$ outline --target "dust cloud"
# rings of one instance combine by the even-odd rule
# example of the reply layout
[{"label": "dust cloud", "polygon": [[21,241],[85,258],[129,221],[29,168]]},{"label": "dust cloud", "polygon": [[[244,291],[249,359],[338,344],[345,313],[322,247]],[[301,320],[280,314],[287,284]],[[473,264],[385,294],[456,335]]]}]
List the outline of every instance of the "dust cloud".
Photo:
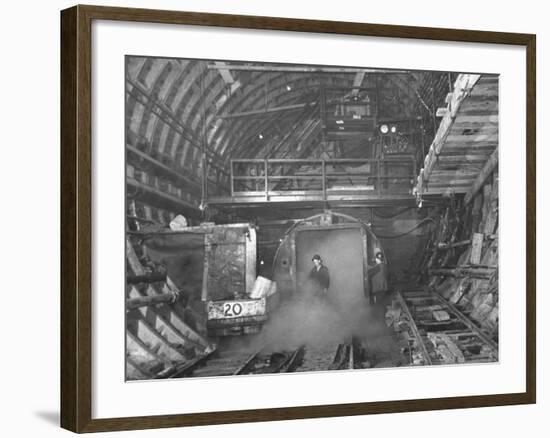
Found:
[{"label": "dust cloud", "polygon": [[374,337],[386,330],[382,322],[377,316],[377,311],[368,305],[367,301],[363,298],[355,303],[337,301],[329,297],[325,299],[320,298],[298,297],[284,303],[272,314],[255,343],[271,350],[284,350],[295,349],[302,345],[311,346],[319,346],[331,344],[337,344],[351,341],[352,335],[364,339]]},{"label": "dust cloud", "polygon": [[[325,230],[304,231],[297,234],[296,241],[297,265],[297,289],[291,298],[270,314],[270,318],[263,328],[259,341],[274,349],[291,349],[303,345],[317,346],[332,343],[350,342],[352,336],[363,338],[372,338],[385,331],[383,307],[376,308],[369,305],[364,288],[362,238],[359,229],[333,229]],[[311,260],[314,254],[319,254],[330,273],[330,286],[325,297],[318,297],[308,279],[308,275],[313,265]]]}]

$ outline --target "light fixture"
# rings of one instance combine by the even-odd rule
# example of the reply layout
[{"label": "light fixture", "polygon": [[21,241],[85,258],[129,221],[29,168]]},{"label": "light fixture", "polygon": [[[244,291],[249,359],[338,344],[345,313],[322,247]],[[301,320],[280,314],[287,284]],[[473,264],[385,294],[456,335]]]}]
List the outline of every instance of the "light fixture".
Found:
[{"label": "light fixture", "polygon": [[380,132],[383,134],[387,134],[389,130],[388,125],[384,124],[380,126]]},{"label": "light fixture", "polygon": [[286,85],[286,87],[287,91],[291,91],[292,89],[293,88],[289,85]]},{"label": "light fixture", "polygon": [[392,133],[396,133],[397,131],[397,127],[394,125],[391,126],[391,131]]},{"label": "light fixture", "polygon": [[258,135],[259,139],[263,139],[263,134],[259,133],[261,134]]}]

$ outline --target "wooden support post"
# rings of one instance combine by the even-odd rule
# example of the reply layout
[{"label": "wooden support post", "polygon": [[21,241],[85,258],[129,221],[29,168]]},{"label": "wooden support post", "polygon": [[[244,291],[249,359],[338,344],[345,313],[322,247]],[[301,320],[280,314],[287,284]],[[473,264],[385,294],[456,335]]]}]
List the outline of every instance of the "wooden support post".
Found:
[{"label": "wooden support post", "polygon": [[476,265],[480,263],[481,259],[481,254],[483,245],[484,235],[481,233],[474,233],[472,240],[472,244],[470,258],[470,263]]},{"label": "wooden support post", "polygon": [[497,269],[496,267],[457,267],[453,268],[447,267],[448,268],[429,269],[428,273],[432,276],[459,277],[468,277],[482,279],[489,279],[493,276]]},{"label": "wooden support post", "polygon": [[126,302],[126,309],[127,311],[135,309],[141,307],[146,306],[150,306],[163,303],[167,303],[174,302],[176,295],[171,293],[165,293],[151,296],[145,296],[127,299]]},{"label": "wooden support post", "polygon": [[478,232],[479,230],[479,226],[481,221],[482,209],[482,197],[479,195],[475,197],[474,203],[472,209],[472,234]]},{"label": "wooden support post", "polygon": [[465,206],[469,203],[477,193],[483,186],[485,182],[498,165],[498,154],[499,148],[497,147],[491,155],[485,164],[482,170],[478,176],[475,180],[470,189],[466,194],[464,200]]},{"label": "wooden support post", "polygon": [[441,250],[446,250],[459,247],[465,246],[470,244],[472,240],[465,240],[461,241],[452,243],[438,243],[437,248]]},{"label": "wooden support post", "polygon": [[495,230],[496,223],[498,219],[498,193],[499,187],[498,172],[497,168],[493,173],[493,182],[491,194],[490,199],[485,201],[488,203],[488,211],[486,219],[483,226],[483,232],[487,235],[492,234]]},{"label": "wooden support post", "polygon": [[161,282],[165,282],[167,279],[166,273],[152,273],[154,274],[132,275],[127,275],[126,279],[128,284],[150,283]]}]

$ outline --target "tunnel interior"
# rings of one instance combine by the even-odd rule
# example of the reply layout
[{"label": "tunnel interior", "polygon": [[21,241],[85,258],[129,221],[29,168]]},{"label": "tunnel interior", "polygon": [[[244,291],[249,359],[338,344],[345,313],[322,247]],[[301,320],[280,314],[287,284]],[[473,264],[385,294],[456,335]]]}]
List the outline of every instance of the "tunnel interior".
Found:
[{"label": "tunnel interior", "polygon": [[339,305],[348,305],[359,304],[365,299],[365,295],[363,277],[363,256],[362,241],[359,229],[331,229],[326,231],[322,230],[303,230],[296,234],[296,250],[298,291],[304,291],[307,287],[308,275],[312,268],[312,257],[317,254],[321,255],[323,263],[330,268],[330,288],[333,292],[332,301]]},{"label": "tunnel interior", "polygon": [[498,360],[498,75],[387,69],[370,67],[291,65],[254,62],[127,56],[125,81],[126,221],[126,380],[191,377],[490,362]]}]

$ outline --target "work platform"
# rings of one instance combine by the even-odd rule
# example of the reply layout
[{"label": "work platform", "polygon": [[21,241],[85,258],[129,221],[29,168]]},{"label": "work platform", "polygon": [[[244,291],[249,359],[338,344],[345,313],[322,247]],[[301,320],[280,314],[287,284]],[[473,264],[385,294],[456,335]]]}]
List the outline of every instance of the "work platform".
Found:
[{"label": "work platform", "polygon": [[349,207],[358,206],[362,207],[390,205],[414,205],[415,200],[412,191],[416,171],[415,160],[412,156],[381,159],[239,159],[231,161],[231,196],[208,197],[208,205],[220,207],[267,206],[290,207],[294,205],[302,207]]},{"label": "work platform", "polygon": [[465,200],[469,200],[489,174],[494,170],[498,163],[499,113],[498,107],[499,103],[498,95],[499,85],[497,75],[484,75],[460,74],[455,82],[453,92],[447,96],[447,107],[437,110],[444,115],[417,179],[415,194],[419,197],[433,195],[465,194]]},{"label": "work platform", "polygon": [[312,193],[296,192],[286,193],[270,192],[267,198],[262,194],[251,194],[243,196],[227,197],[215,197],[209,198],[209,205],[217,207],[269,207],[278,208],[311,208],[342,207],[351,208],[355,207],[402,206],[414,206],[416,203],[416,198],[411,194],[396,194],[374,195],[351,193],[347,194],[343,193],[334,194],[328,193],[324,197],[322,193]]}]

